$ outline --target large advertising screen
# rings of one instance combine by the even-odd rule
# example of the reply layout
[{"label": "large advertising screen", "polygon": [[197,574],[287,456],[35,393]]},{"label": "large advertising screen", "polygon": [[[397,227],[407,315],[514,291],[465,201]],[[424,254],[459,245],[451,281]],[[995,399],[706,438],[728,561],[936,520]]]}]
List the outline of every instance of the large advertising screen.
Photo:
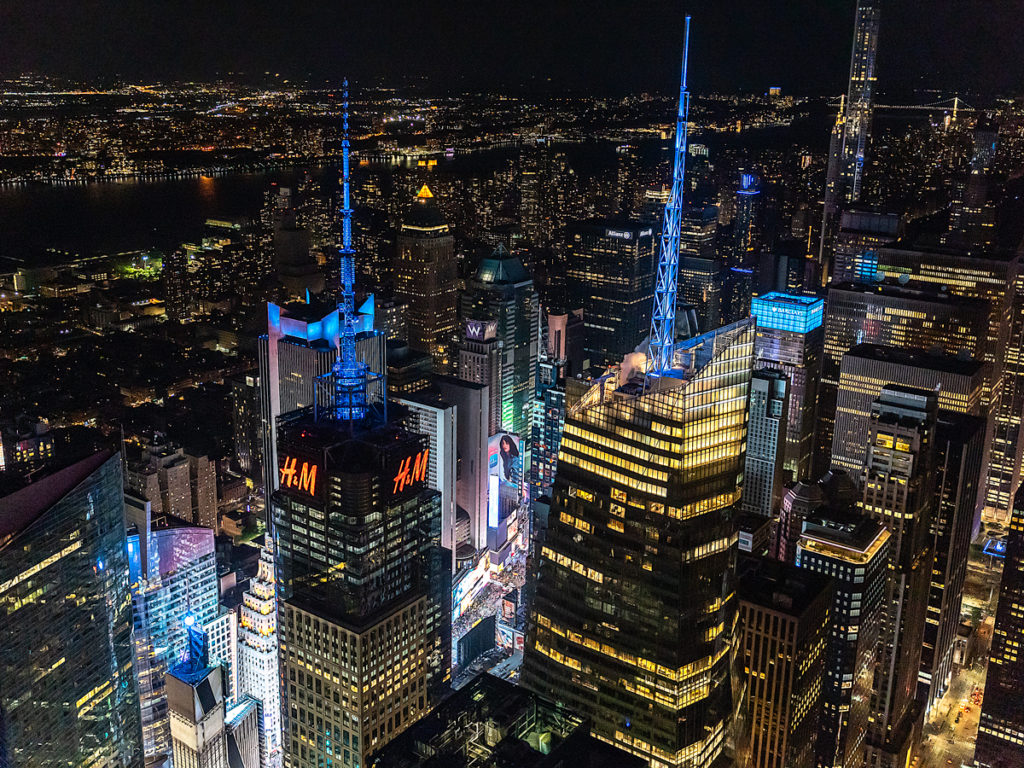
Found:
[{"label": "large advertising screen", "polygon": [[494,528],[517,509],[521,501],[523,481],[523,460],[520,437],[514,433],[500,432],[488,438],[488,469],[489,479],[488,526]]}]

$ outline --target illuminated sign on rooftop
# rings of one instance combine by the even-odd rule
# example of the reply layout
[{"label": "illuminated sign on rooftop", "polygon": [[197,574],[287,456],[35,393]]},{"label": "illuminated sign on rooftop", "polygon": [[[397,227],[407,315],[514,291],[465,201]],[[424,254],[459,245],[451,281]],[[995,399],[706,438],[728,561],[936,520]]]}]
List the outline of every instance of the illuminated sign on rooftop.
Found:
[{"label": "illuminated sign on rooftop", "polygon": [[393,480],[393,494],[399,493],[416,482],[425,482],[430,449],[423,449],[417,454],[408,456],[399,463],[398,470]]},{"label": "illuminated sign on rooftop", "polygon": [[820,327],[823,321],[824,300],[819,298],[779,292],[773,292],[762,296],[753,298],[751,304],[751,314],[755,316],[759,328],[805,333]]},{"label": "illuminated sign on rooftop", "polygon": [[279,471],[279,484],[283,488],[301,491],[311,496],[316,496],[317,486],[318,465],[314,462],[304,460],[299,465],[299,458],[284,456]]}]

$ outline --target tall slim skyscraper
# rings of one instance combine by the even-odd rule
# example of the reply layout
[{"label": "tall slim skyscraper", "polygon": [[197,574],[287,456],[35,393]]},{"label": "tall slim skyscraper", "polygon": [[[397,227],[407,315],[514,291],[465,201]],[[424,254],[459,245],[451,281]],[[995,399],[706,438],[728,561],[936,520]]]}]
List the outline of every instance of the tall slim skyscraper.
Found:
[{"label": "tall slim skyscraper", "polygon": [[860,200],[864,167],[872,120],[875,83],[875,67],[880,21],[880,0],[858,0],[855,15],[855,22],[848,90],[832,135],[826,182],[821,248],[822,275],[825,280],[830,273],[835,231],[841,206]]},{"label": "tall slim skyscraper", "polygon": [[899,768],[908,764],[919,747],[923,710],[916,699],[926,618],[928,586],[932,573],[933,556],[931,526],[935,503],[935,435],[938,400],[933,392],[895,385],[885,386],[873,407],[867,459],[861,477],[861,512],[885,525],[893,536],[883,613],[867,743],[868,765],[874,768]]},{"label": "tall slim skyscraper", "polygon": [[818,382],[820,378],[824,332],[823,326],[824,302],[820,298],[776,292],[754,298],[751,304],[751,313],[757,320],[757,333],[755,341],[755,370],[776,370],[785,374],[788,384],[787,398],[788,402],[783,462],[785,482],[810,479]]},{"label": "tall slim skyscraper", "polygon": [[238,657],[238,685],[240,697],[250,696],[260,702],[263,721],[263,751],[266,756],[267,768],[278,768],[282,763],[281,724],[281,693],[278,663],[277,603],[275,589],[273,545],[269,543],[261,550],[257,574],[251,581],[248,591],[244,594],[239,616]]},{"label": "tall slim skyscraper", "polygon": [[657,251],[657,237],[651,224],[633,222],[595,220],[572,225],[569,230],[566,263],[567,282],[573,307],[582,307],[585,326],[585,349],[594,365],[614,365],[643,342],[650,330],[651,302],[654,292]]},{"label": "tall slim skyscraper", "polygon": [[435,372],[446,374],[454,371],[454,347],[457,331],[458,272],[454,248],[454,238],[428,187],[423,185],[413,202],[400,227],[397,238],[397,251],[393,266],[395,298],[407,305],[408,341],[412,349],[432,355]]},{"label": "tall slim skyscraper", "polygon": [[934,562],[931,575],[919,683],[919,699],[925,702],[926,715],[939,701],[950,686],[958,628],[960,624],[963,591],[971,542],[983,495],[986,422],[982,418],[939,410],[936,433],[936,505],[930,531],[934,553]]},{"label": "tall slim skyscraper", "polygon": [[747,450],[745,465],[742,507],[745,512],[771,517],[778,507],[783,490],[782,464],[787,422],[787,377],[779,371],[764,370],[753,372],[749,402]]},{"label": "tall slim skyscraper", "polygon": [[700,332],[706,332],[719,326],[721,315],[723,262],[716,253],[715,242],[717,230],[718,207],[708,206],[688,206],[683,208],[681,220],[678,302],[695,308]]},{"label": "tall slim skyscraper", "polygon": [[860,768],[866,763],[864,744],[869,723],[869,706],[876,659],[883,600],[886,590],[891,535],[885,525],[870,519],[823,508],[805,521],[796,549],[796,566],[831,576],[833,580],[832,612],[822,680],[821,714],[815,748],[818,768]]},{"label": "tall slim skyscraper", "polygon": [[812,768],[815,764],[815,743],[821,711],[822,685],[829,631],[833,621],[831,615],[832,585],[828,576],[802,572],[794,566],[762,558],[756,566],[741,574],[738,585],[739,611],[738,667],[742,667],[748,694],[749,730],[749,762],[743,763],[754,768]]},{"label": "tall slim skyscraper", "polygon": [[531,278],[519,257],[511,254],[500,245],[491,255],[481,260],[473,277],[466,282],[466,288],[461,298],[461,315],[469,335],[476,327],[483,328],[489,322],[495,322],[495,338],[500,342],[500,430],[529,438],[539,350],[540,313],[539,300]]},{"label": "tall slim skyscraper", "polygon": [[749,319],[676,345],[673,372],[645,381],[643,370],[630,371],[628,364],[598,380],[567,415],[559,455],[547,535],[540,556],[522,679],[526,686],[560,701],[591,718],[593,732],[660,766],[711,767],[723,752],[732,712],[729,670],[736,610],[732,578],[737,537],[730,516],[739,499],[745,447],[746,402],[753,358],[754,325]]},{"label": "tall slim skyscraper", "polygon": [[0,766],[108,766],[112,768],[138,768],[143,760],[138,694],[133,672],[131,595],[129,587],[120,455],[106,449],[49,474],[37,473],[33,482],[0,498],[0,731]]},{"label": "tall slim skyscraper", "polygon": [[[368,416],[363,420],[339,420],[297,411],[281,428],[279,439],[280,488],[271,499],[275,520],[280,632],[280,665],[283,684],[284,748],[288,765],[317,765],[329,757],[343,765],[367,765],[369,756],[429,711],[450,675],[450,560],[440,545],[441,526],[440,494],[426,486],[429,449],[426,438]],[[390,407],[389,414],[397,419],[398,406]]]},{"label": "tall slim skyscraper", "polygon": [[1024,486],[1016,493],[1012,509],[1011,523],[1008,534],[986,682],[975,754],[975,762],[983,768],[1012,768],[1020,762],[1021,745],[1024,740],[1024,710],[1021,706],[1021,693],[1024,689],[1024,655],[1020,646],[1020,639],[1024,632]]}]

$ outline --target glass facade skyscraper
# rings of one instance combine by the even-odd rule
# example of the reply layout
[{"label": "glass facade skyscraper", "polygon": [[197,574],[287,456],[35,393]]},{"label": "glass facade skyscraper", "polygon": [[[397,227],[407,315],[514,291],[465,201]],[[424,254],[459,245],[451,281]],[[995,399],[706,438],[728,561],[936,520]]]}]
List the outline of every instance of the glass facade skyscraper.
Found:
[{"label": "glass facade skyscraper", "polygon": [[746,438],[746,408],[753,355],[754,325],[746,320],[676,345],[673,375],[645,379],[623,367],[598,380],[567,415],[560,448],[547,535],[540,555],[521,683],[591,718],[593,733],[649,760],[653,766],[710,767],[722,755],[733,710],[729,673],[736,617],[733,575],[737,536],[731,517],[739,499]]},{"label": "glass facade skyscraper", "polygon": [[0,499],[0,766],[137,768],[143,761],[138,692],[133,672],[131,597],[129,587],[120,455],[106,449],[45,476]]},{"label": "glass facade skyscraper", "polygon": [[139,690],[144,749],[149,759],[171,753],[165,675],[185,649],[187,633],[183,618],[190,614],[204,626],[217,618],[219,593],[216,565],[214,533],[211,529],[181,524],[155,528],[150,518],[150,504],[128,496],[126,510],[130,528],[127,540],[128,568],[134,623],[135,667]]}]

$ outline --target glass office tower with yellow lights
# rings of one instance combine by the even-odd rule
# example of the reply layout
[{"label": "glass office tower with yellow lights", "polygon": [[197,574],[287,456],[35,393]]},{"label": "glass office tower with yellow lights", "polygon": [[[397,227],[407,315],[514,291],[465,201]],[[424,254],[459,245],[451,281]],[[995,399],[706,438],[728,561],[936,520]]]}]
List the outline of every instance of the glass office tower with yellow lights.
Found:
[{"label": "glass office tower with yellow lights", "polygon": [[521,683],[590,718],[594,735],[644,757],[654,766],[712,767],[722,758],[731,719],[730,667],[736,612],[733,577],[737,538],[731,515],[740,495],[745,450],[747,401],[752,369],[755,326],[750,318],[676,345],[672,376],[644,378],[644,356],[629,356],[619,369],[600,379],[567,416],[558,460],[548,532],[534,575],[536,590]]}]

